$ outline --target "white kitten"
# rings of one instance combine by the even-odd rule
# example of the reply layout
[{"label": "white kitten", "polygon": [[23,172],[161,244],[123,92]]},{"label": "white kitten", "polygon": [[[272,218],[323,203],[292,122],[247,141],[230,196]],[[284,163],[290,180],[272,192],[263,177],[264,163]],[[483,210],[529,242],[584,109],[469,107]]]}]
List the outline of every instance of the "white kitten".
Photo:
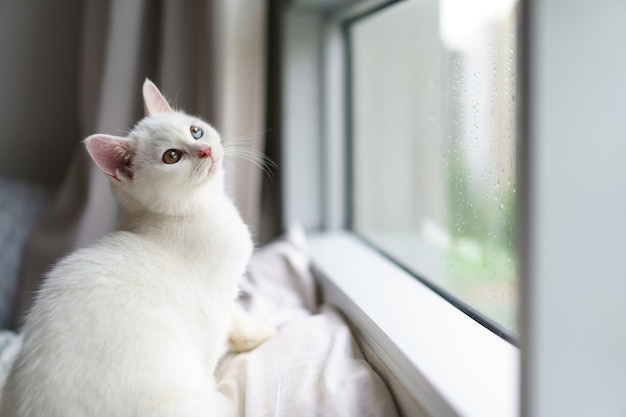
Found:
[{"label": "white kitten", "polygon": [[24,325],[22,349],[14,364],[5,387],[0,414],[5,417],[108,416],[212,416],[217,413],[213,373],[227,336],[234,350],[250,350],[276,332],[271,327],[254,323],[233,304],[238,292],[238,280],[245,269],[253,248],[249,233],[234,205],[224,193],[223,150],[218,133],[203,121],[172,109],[153,83],[146,79],[143,88],[146,116],[126,138],[98,134],[86,138],[85,144],[93,160],[112,180],[112,188],[123,209],[120,229],[91,246],[77,251],[60,262],[47,276]]}]

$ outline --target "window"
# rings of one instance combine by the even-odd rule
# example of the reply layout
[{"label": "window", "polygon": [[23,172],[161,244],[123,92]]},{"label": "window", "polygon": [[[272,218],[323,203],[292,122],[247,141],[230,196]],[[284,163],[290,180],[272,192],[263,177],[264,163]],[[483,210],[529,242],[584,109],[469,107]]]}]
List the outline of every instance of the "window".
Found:
[{"label": "window", "polygon": [[[310,231],[309,248],[327,301],[339,308],[351,321],[358,339],[372,351],[394,377],[387,379],[406,415],[415,415],[415,407],[423,409],[426,415],[514,416],[518,408],[519,392],[519,349],[466,314],[466,304],[453,304],[439,295],[449,290],[425,280],[441,278],[422,268],[409,274],[407,263],[404,270],[379,251],[398,257],[382,245],[391,239],[377,239],[389,231],[378,222],[367,223],[366,213],[376,202],[356,200],[366,197],[368,184],[354,177],[360,167],[367,175],[370,169],[356,159],[368,147],[368,131],[363,136],[363,123],[382,123],[381,137],[369,136],[382,148],[389,149],[394,140],[403,139],[404,151],[419,147],[439,149],[440,158],[447,139],[438,135],[423,139],[438,122],[440,131],[452,128],[443,124],[445,98],[457,106],[456,96],[442,87],[452,83],[441,69],[456,62],[462,74],[462,54],[445,57],[439,31],[440,21],[454,17],[440,17],[442,5],[432,0],[386,2],[378,0],[335,0],[321,1],[298,0],[288,5],[283,28],[283,160],[284,223],[300,223]],[[393,177],[377,188],[386,194],[395,186],[400,198],[407,198],[407,193],[432,192],[432,187],[413,188],[399,181],[442,171],[437,181],[445,177],[444,163],[431,163],[429,170]],[[392,92],[398,95],[397,101],[363,115],[363,97],[371,95],[376,82],[382,82],[379,94]],[[406,16],[403,27],[392,21],[392,37],[366,32],[393,15]],[[393,170],[400,157],[384,151],[379,154]],[[449,224],[441,220],[439,228],[427,226],[430,235],[446,234]],[[400,81],[397,73],[383,77],[384,71],[394,69],[403,73],[408,84],[394,87]],[[427,60],[438,48],[440,58],[429,66],[415,64],[420,60]],[[448,207],[446,188],[437,190],[446,216]],[[417,224],[433,213],[435,221],[441,218],[435,210],[429,210],[414,219]],[[395,137],[383,129],[402,131],[402,138]],[[423,101],[415,91],[422,88],[428,93]],[[421,76],[410,78],[408,69],[416,69]],[[374,66],[356,65],[361,57]],[[359,89],[359,79],[375,75],[361,84],[366,88]],[[415,199],[403,212],[411,211],[419,199]],[[426,37],[425,48],[419,49],[420,37]],[[370,49],[364,42],[380,55],[368,55]],[[379,182],[387,173],[383,173],[373,179]],[[425,118],[415,117],[418,111],[424,112]],[[500,117],[507,118],[515,115],[501,113]],[[455,243],[464,239],[446,238]],[[473,245],[468,236],[465,246]],[[481,15],[473,20],[484,22]],[[363,237],[378,248],[365,243]],[[407,228],[407,232],[423,229]],[[381,204],[382,211],[390,206]]]},{"label": "window", "polygon": [[[314,263],[320,270],[325,296],[349,317],[360,340],[377,355],[393,375],[388,381],[406,415],[417,415],[412,405],[419,404],[418,416],[550,416],[623,415],[626,405],[622,391],[626,378],[623,300],[626,291],[624,245],[626,201],[623,184],[626,177],[624,125],[621,113],[625,91],[626,58],[622,45],[626,30],[623,1],[574,2],[518,0],[518,4],[502,0],[495,9],[485,7],[496,2],[411,0],[392,2],[381,0],[293,0],[285,6],[283,65],[283,180],[285,225],[296,222],[317,233],[309,242]],[[497,72],[505,77],[509,67],[521,67],[523,96],[511,95],[509,101],[523,106],[520,129],[503,136],[516,151],[510,162],[512,203],[501,208],[518,213],[519,226],[509,223],[498,229],[520,235],[519,247],[501,240],[513,252],[507,268],[520,269],[520,307],[519,332],[520,350],[484,327],[358,238],[354,229],[373,242],[389,228],[360,222],[355,201],[370,191],[361,189],[351,194],[344,176],[358,168],[345,166],[363,138],[355,138],[359,110],[352,90],[352,118],[344,114],[346,57],[356,58],[357,31],[396,9],[422,6],[421,13],[412,12],[421,27],[408,28],[430,38],[433,43],[422,48],[429,54],[439,49],[440,80],[420,67],[428,98],[441,101],[435,107],[413,101],[415,108],[424,107],[427,119],[409,119],[415,112],[392,115],[413,120],[412,132],[450,129],[450,112],[465,108],[465,121],[472,111],[491,117],[489,97],[480,109],[452,101],[450,91],[436,94],[424,80],[434,79],[432,86],[458,86],[453,63],[464,60],[458,74],[473,77],[472,56],[484,63],[497,62]],[[468,255],[487,242],[461,222],[461,232],[454,230],[456,214],[449,188],[439,188],[439,210],[423,211],[422,220],[432,215],[438,226],[413,226],[417,237],[443,243],[426,250],[451,245]],[[437,268],[425,263],[413,272],[442,294],[447,276],[437,276]],[[515,25],[513,35],[523,37],[523,52],[511,44],[515,56],[521,53],[524,59],[508,61],[508,24]],[[485,321],[498,321],[513,334],[517,322],[481,306]],[[504,112],[493,128],[481,118],[477,127],[465,125],[483,133],[486,126],[499,135],[512,113]],[[439,133],[440,142],[420,142],[441,157],[450,138]],[[461,183],[439,160],[439,184]],[[473,52],[464,41],[472,37],[494,47]],[[478,97],[495,88],[483,84],[490,68],[480,78]],[[510,82],[494,84],[500,101]],[[391,46],[369,60],[378,66]],[[344,33],[351,35],[352,51],[344,50]],[[506,182],[487,182],[497,190],[510,185]],[[346,136],[352,137],[352,149],[341,146]],[[420,38],[401,36],[400,45]],[[414,55],[399,55],[405,66]],[[479,22],[481,36],[470,36]],[[351,207],[344,207],[346,195],[351,195]],[[410,170],[399,160],[396,170]],[[382,144],[399,138],[376,138]],[[390,113],[386,106],[373,116]],[[492,159],[492,167],[499,168],[500,159]],[[383,38],[371,39],[373,48]],[[428,165],[421,172],[437,171]],[[385,80],[392,88],[395,77]],[[388,181],[386,188],[399,185]]]},{"label": "window", "polygon": [[468,309],[478,319],[513,333],[517,332],[516,167],[517,97],[517,18],[515,0],[422,0],[400,2],[349,23],[351,129],[352,185],[352,226],[354,230],[434,288]]}]

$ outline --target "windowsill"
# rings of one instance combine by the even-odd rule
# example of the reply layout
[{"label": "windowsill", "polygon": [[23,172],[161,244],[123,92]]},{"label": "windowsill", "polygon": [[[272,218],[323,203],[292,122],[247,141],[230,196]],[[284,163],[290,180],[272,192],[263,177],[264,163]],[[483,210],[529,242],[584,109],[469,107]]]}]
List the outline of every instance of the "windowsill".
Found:
[{"label": "windowsill", "polygon": [[346,231],[309,235],[309,244],[313,263],[320,273],[325,296],[349,318],[364,340],[427,413],[434,416],[503,417],[519,415],[519,350],[515,347],[479,324],[378,253]]}]

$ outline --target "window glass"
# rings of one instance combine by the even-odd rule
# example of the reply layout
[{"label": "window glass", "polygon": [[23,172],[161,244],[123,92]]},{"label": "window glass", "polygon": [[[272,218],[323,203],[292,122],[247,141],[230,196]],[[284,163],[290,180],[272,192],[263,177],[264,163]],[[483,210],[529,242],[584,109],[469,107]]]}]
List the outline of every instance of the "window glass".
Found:
[{"label": "window glass", "polygon": [[518,6],[515,0],[415,0],[396,3],[352,22],[347,29],[350,55],[351,167],[351,218],[352,228],[427,283],[463,307],[469,306],[475,317],[510,335],[517,333],[516,180],[516,150],[519,91],[516,70],[518,62],[517,56]]}]

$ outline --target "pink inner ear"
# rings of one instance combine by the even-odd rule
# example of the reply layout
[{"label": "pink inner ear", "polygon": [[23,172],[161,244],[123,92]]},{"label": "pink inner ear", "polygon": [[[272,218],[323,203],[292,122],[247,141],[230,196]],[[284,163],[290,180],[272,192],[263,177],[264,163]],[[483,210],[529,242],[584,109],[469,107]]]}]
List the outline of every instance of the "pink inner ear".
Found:
[{"label": "pink inner ear", "polygon": [[161,93],[154,83],[152,83],[147,77],[143,85],[143,91],[144,105],[145,115],[148,116],[159,113],[164,113],[173,112],[173,110],[170,106],[166,99]]},{"label": "pink inner ear", "polygon": [[115,180],[120,181],[120,175],[132,180],[133,174],[131,168],[133,153],[129,142],[126,138],[100,134],[91,136],[84,140],[86,145],[88,152],[98,167],[106,174]]}]

